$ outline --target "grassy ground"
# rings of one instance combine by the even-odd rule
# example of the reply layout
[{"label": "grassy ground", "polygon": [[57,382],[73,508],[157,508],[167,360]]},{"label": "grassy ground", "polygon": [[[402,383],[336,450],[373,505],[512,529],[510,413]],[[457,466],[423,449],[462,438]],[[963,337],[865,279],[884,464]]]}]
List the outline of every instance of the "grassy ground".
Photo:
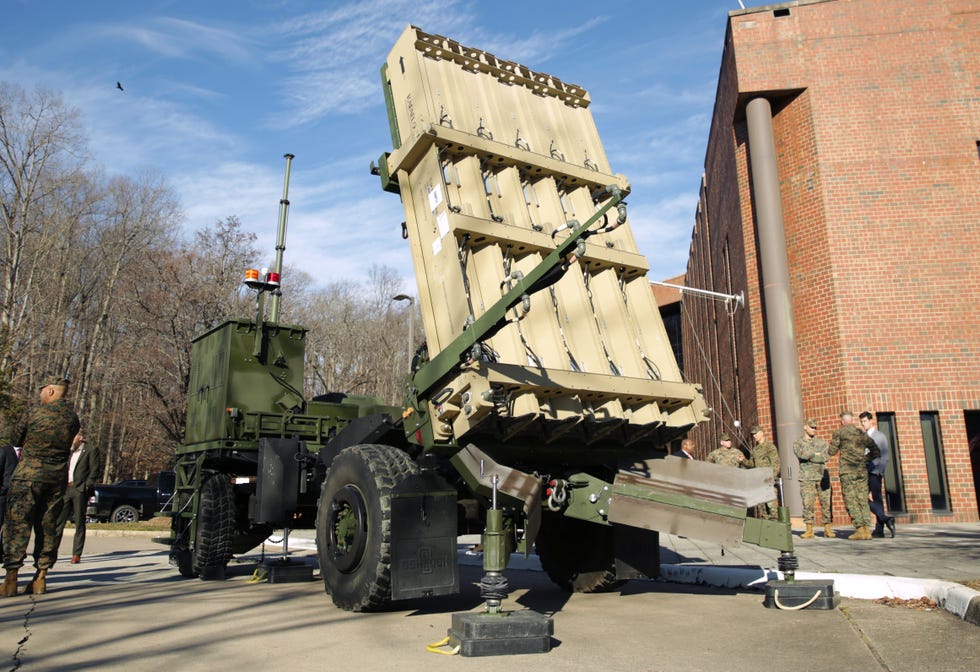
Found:
[{"label": "grassy ground", "polygon": [[[97,523],[93,522],[87,523],[87,530],[131,530],[154,531],[165,531],[170,529],[171,518],[167,517],[155,517],[146,521],[142,521],[131,523]],[[74,527],[70,522],[66,527]]]}]

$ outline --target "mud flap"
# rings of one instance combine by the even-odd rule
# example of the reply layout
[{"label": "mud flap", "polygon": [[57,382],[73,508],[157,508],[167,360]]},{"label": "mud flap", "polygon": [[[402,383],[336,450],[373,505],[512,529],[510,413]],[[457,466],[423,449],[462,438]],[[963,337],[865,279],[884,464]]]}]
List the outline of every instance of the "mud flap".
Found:
[{"label": "mud flap", "polygon": [[259,477],[256,481],[256,486],[254,519],[257,524],[268,524],[274,527],[281,527],[288,522],[290,515],[298,508],[298,498],[300,487],[301,463],[295,458],[306,451],[305,445],[295,439],[269,438],[260,438],[258,456],[259,464]]},{"label": "mud flap", "polygon": [[391,492],[391,596],[393,600],[453,594],[459,591],[457,552],[457,491],[435,472],[423,472],[408,477]]}]

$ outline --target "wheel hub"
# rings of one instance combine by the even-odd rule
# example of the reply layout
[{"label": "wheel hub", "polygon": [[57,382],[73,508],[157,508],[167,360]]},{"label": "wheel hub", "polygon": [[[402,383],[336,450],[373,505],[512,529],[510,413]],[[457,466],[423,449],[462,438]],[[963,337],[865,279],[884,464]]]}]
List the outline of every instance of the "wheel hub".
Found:
[{"label": "wheel hub", "polygon": [[366,508],[360,491],[352,485],[347,485],[336,492],[330,501],[329,542],[330,558],[339,571],[347,573],[353,570],[360,564],[367,541],[367,521]]}]

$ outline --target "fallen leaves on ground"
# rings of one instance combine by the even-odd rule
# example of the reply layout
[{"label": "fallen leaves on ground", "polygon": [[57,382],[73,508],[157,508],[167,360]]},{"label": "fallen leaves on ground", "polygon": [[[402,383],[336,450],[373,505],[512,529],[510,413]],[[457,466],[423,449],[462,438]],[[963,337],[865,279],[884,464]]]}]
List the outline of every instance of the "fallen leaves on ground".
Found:
[{"label": "fallen leaves on ground", "polygon": [[906,599],[894,597],[884,597],[873,600],[875,603],[882,604],[889,606],[901,606],[912,609],[927,611],[937,609],[939,605],[933,600],[925,597],[910,599]]}]

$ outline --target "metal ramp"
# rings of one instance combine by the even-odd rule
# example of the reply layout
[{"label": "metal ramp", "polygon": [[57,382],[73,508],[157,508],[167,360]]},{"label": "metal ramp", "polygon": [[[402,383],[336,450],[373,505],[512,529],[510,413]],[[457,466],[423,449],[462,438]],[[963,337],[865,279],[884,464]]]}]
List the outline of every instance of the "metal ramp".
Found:
[{"label": "metal ramp", "polygon": [[[707,416],[699,388],[682,380],[647,279],[648,261],[638,253],[622,201],[631,189],[625,177],[612,173],[590,111],[588,93],[580,87],[409,25],[390,53],[383,70],[394,148],[378,168],[386,189],[401,194],[429,354],[434,356],[448,349],[507,293],[523,286],[522,297],[449,372],[436,378],[416,377],[420,395],[431,398],[435,440],[460,440],[463,436],[532,437],[547,446],[555,441],[637,447],[662,445]],[[585,223],[589,228],[550,276],[526,284],[528,275]]]}]

